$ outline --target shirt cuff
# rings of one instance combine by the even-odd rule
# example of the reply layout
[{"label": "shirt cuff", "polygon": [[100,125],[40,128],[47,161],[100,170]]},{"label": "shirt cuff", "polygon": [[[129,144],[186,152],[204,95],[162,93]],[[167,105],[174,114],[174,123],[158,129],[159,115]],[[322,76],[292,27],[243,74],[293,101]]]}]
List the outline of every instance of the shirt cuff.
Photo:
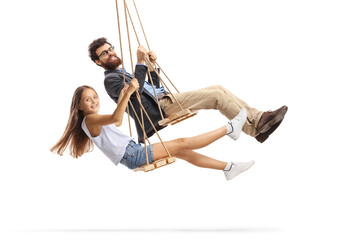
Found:
[{"label": "shirt cuff", "polygon": [[137,63],[136,65],[144,66],[148,66],[146,65],[141,63]]}]

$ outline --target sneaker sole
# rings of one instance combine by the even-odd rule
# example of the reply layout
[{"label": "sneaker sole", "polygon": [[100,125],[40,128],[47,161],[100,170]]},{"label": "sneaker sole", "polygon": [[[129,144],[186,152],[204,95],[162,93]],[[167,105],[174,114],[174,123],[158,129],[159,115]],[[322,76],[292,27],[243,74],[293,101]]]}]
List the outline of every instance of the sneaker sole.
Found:
[{"label": "sneaker sole", "polygon": [[265,124],[259,129],[258,130],[259,133],[265,133],[267,131],[274,125],[278,122],[283,120],[286,113],[288,109],[288,107],[287,106],[283,106],[281,110],[274,116],[274,118]]}]

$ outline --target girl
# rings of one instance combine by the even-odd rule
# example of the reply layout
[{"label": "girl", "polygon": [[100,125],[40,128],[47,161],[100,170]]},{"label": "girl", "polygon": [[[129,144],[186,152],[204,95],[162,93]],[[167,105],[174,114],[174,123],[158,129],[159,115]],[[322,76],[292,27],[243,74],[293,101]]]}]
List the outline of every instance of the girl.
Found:
[{"label": "girl", "polygon": [[[98,115],[99,105],[98,95],[92,87],[86,86],[82,86],[77,88],[74,93],[71,105],[70,114],[64,134],[51,151],[61,155],[69,145],[70,151],[70,155],[77,158],[93,149],[93,143],[116,165],[120,163],[126,166],[130,169],[134,169],[142,165],[146,164],[145,147],[134,142],[131,137],[124,134],[116,128],[121,125],[125,110],[130,97],[139,87],[138,81],[134,78],[120,93],[117,106],[112,115]],[[223,127],[207,133],[193,137],[187,138],[181,138],[164,143],[172,156],[185,160],[194,165],[199,167],[223,170],[227,181],[250,168],[254,163],[254,161],[247,162],[227,163],[211,158],[195,152],[192,150],[204,147],[226,135],[230,136],[232,139],[237,140],[240,134],[247,117],[246,109],[242,109],[238,115]],[[168,156],[168,155],[161,143],[155,143],[147,146],[148,157],[149,163]]]}]

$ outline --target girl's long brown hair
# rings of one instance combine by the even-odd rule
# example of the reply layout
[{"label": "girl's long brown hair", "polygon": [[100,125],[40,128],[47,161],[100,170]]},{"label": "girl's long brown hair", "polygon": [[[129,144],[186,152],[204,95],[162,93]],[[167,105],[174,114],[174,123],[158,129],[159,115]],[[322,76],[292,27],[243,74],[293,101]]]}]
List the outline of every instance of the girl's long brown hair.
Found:
[{"label": "girl's long brown hair", "polygon": [[55,152],[61,156],[69,145],[70,154],[72,157],[77,158],[81,156],[85,153],[93,150],[93,143],[85,133],[81,127],[81,124],[84,118],[83,112],[79,108],[80,103],[83,91],[87,88],[91,89],[95,91],[92,87],[84,85],[79,87],[75,90],[73,97],[71,105],[69,118],[66,127],[65,131],[60,139],[51,149],[52,152]]}]

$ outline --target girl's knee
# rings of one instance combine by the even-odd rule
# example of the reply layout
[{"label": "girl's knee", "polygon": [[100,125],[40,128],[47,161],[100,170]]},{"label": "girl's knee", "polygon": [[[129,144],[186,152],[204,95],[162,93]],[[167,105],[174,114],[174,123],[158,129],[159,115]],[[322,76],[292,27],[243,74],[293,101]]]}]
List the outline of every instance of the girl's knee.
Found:
[{"label": "girl's knee", "polygon": [[175,144],[177,145],[179,150],[182,151],[188,149],[189,145],[188,147],[188,143],[187,138],[179,138],[175,140]]},{"label": "girl's knee", "polygon": [[186,142],[185,138],[179,138],[175,140],[176,144],[181,145],[185,143]]}]

